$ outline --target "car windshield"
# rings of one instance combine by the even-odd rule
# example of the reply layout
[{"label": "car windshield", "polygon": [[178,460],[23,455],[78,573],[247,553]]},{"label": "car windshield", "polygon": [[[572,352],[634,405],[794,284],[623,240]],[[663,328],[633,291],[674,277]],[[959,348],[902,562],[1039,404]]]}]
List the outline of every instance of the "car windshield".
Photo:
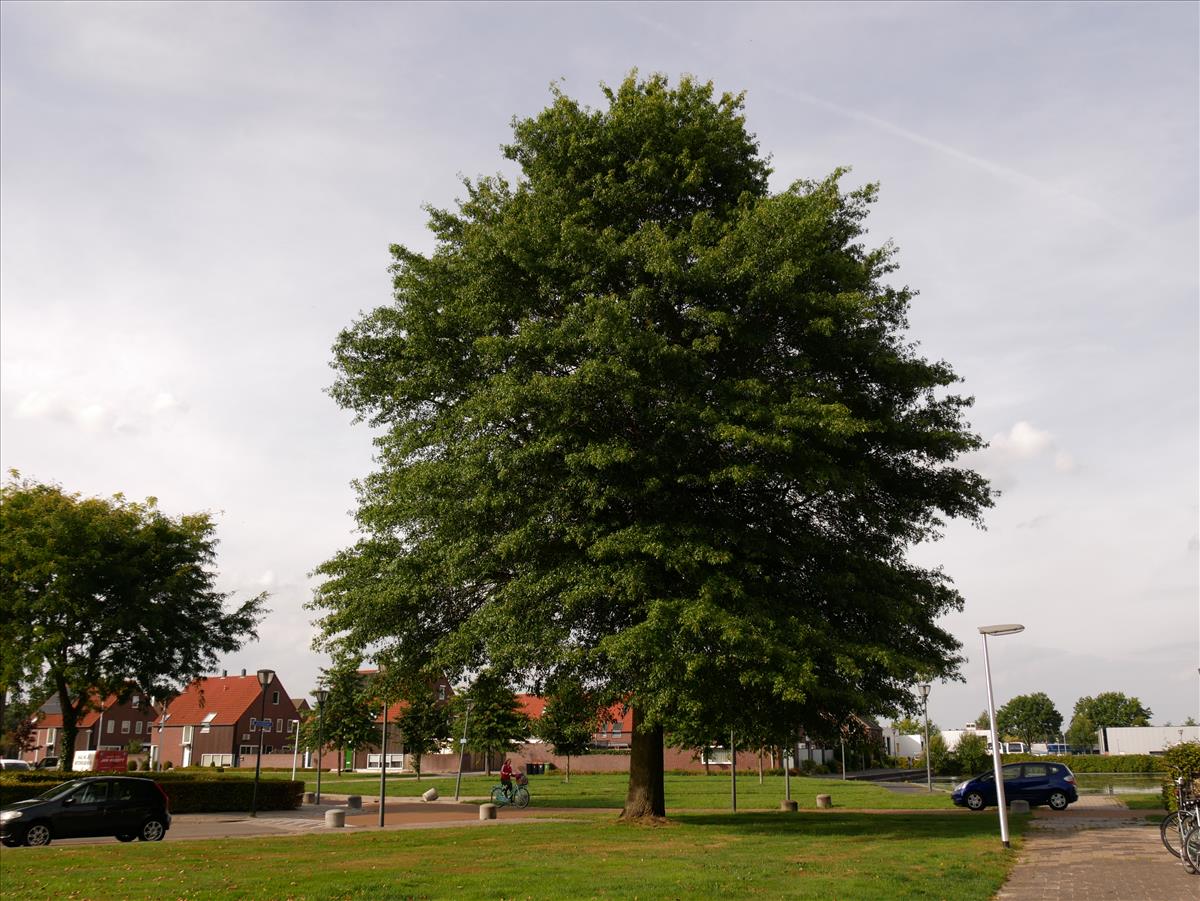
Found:
[{"label": "car windshield", "polygon": [[51,788],[36,797],[42,799],[52,799],[60,796],[72,790],[81,784],[83,780],[74,780],[62,783]]}]

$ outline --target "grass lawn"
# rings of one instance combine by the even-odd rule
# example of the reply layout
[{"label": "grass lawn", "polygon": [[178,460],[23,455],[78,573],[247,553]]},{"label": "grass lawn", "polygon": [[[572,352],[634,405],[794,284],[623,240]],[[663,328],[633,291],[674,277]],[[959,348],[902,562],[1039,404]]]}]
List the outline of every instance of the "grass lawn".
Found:
[{"label": "grass lawn", "polygon": [[[836,808],[920,809],[953,809],[948,794],[942,791],[898,793],[871,783],[826,778],[792,777],[791,796],[803,808],[815,808],[816,794],[830,794]],[[576,774],[566,784],[559,773],[529,777],[531,801],[533,807],[589,807],[622,808],[628,783],[628,774]],[[730,776],[667,775],[664,786],[667,810],[728,810],[730,806]],[[785,795],[783,776],[764,776],[764,785],[759,785],[756,772],[738,777],[738,810],[776,809]],[[419,781],[410,776],[388,778],[387,797],[417,797],[432,786],[444,797],[453,796],[455,776],[424,777]],[[322,775],[322,793],[378,796],[379,776],[366,774]],[[486,798],[499,777],[463,776],[462,795],[466,798]],[[315,791],[315,779],[305,773],[306,791]],[[270,774],[287,778],[291,774]]]},{"label": "grass lawn", "polygon": [[1128,808],[1161,811],[1165,811],[1162,796],[1158,791],[1153,793],[1128,793],[1117,796]]},{"label": "grass lawn", "polygon": [[[653,898],[732,897],[988,899],[1000,886],[1017,856],[1000,848],[993,817],[837,813],[795,815],[775,812],[744,814],[682,814],[660,828],[622,825],[608,815],[583,814],[566,822],[528,821],[517,825],[208,841],[119,844],[0,851],[0,897],[25,899],[254,898],[272,899],[525,898]],[[1013,833],[1018,845],[1026,817],[1013,817]]]}]

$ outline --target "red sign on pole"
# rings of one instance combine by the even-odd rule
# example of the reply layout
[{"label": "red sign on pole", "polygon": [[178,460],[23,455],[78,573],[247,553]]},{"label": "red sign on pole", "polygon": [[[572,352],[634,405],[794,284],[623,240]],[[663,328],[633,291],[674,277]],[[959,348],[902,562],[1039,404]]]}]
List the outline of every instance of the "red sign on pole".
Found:
[{"label": "red sign on pole", "polygon": [[98,750],[96,754],[93,766],[95,772],[125,772],[127,768],[128,752],[119,750]]}]

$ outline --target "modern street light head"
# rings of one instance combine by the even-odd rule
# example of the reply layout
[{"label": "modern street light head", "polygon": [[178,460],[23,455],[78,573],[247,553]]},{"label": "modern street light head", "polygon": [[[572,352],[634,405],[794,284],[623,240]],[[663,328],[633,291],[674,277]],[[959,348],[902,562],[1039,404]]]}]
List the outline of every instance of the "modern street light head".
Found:
[{"label": "modern street light head", "polygon": [[268,669],[261,669],[257,671],[257,677],[260,684],[264,689],[268,684],[269,685],[275,674],[274,670]]},{"label": "modern street light head", "polygon": [[920,692],[923,699],[927,699],[931,688],[931,685],[928,683],[920,683],[918,686]]},{"label": "modern street light head", "polygon": [[1025,627],[1021,624],[1013,624],[1001,624],[978,627],[978,631],[982,634],[987,635],[1002,635],[1015,634],[1024,631]]},{"label": "modern street light head", "polygon": [[322,687],[313,690],[313,695],[319,705],[323,704],[329,696],[329,690]]}]

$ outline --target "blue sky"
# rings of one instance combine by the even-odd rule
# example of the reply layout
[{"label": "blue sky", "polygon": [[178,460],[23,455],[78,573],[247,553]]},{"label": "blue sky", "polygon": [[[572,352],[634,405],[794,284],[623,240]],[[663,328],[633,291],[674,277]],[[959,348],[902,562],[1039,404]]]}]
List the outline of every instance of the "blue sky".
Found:
[{"label": "blue sky", "polygon": [[530,115],[548,103],[550,82],[591,103],[632,68],[712,79],[720,90],[746,91],[747,123],[774,164],[774,188],[850,165],[849,182],[880,181],[870,238],[899,245],[898,281],[917,289],[910,330],[928,356],[950,360],[977,401],[970,420],[992,445],[973,461],[1003,493],[983,532],[958,525],[915,557],[946,566],[968,601],[947,623],[966,645],[965,682],[934,687],[930,715],[946,728],[971,720],[984,704],[978,624],[1023,621],[1028,631],[993,645],[997,697],[1046,690],[1067,717],[1078,696],[1112,689],[1138,695],[1162,722],[1200,715],[1200,531],[1198,523],[1198,17],[1196,4],[867,4],[135,4],[6,2],[0,9],[0,463],[88,494],[155,495],[168,511],[212,510],[218,515],[222,586],[243,593],[270,589],[274,611],[259,642],[228,658],[229,669],[273,665],[294,694],[314,684],[320,659],[309,652],[308,571],[351,539],[352,480],[370,469],[370,436],[327,398],[329,349],[338,330],[390,296],[388,244],[430,248],[421,204],[449,205],[462,189],[458,179],[507,169],[499,153],[514,115]]}]

